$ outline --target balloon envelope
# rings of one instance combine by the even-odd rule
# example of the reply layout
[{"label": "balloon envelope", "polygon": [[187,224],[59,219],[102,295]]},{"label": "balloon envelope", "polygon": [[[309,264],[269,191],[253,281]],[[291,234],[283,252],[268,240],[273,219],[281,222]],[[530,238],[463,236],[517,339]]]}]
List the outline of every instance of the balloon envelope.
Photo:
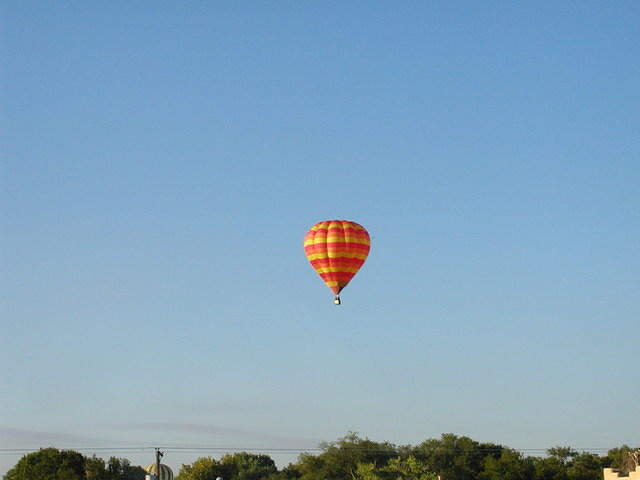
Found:
[{"label": "balloon envelope", "polygon": [[354,222],[345,220],[330,220],[319,222],[312,226],[305,236],[304,241],[304,248],[307,258],[313,267],[333,293],[338,296],[342,289],[348,284],[364,263],[370,251],[370,236],[364,227]]},{"label": "balloon envelope", "polygon": [[151,464],[146,466],[144,470],[149,474],[156,476],[157,480],[173,480],[174,477],[171,468],[164,464],[160,464],[160,471],[158,475],[158,473],[156,464]]}]

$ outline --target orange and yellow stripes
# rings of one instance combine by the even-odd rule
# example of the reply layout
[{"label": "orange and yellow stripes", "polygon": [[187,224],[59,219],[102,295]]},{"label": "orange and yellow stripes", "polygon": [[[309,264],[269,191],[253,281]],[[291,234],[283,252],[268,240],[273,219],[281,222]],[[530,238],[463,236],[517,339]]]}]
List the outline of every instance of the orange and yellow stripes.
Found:
[{"label": "orange and yellow stripes", "polygon": [[364,263],[370,251],[370,237],[365,228],[354,222],[343,220],[331,220],[317,223],[306,234],[304,240],[304,248],[307,257],[312,266],[336,296],[346,286]]}]

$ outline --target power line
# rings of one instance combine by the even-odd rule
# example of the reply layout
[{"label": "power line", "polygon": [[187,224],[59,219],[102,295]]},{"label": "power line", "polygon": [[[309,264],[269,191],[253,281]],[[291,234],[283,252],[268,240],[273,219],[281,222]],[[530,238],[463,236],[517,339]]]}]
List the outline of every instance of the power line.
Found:
[{"label": "power line", "polygon": [[[302,448],[252,447],[233,447],[211,446],[162,446],[161,449],[165,451],[184,452],[253,452],[286,453],[320,452],[325,451],[318,447],[306,448]],[[137,447],[69,447],[59,448],[62,450],[72,450],[80,452],[123,453],[141,453],[154,450],[158,447],[142,446]],[[0,455],[4,455],[21,454],[35,452],[48,447],[26,447],[24,448],[0,448]]]},{"label": "power line", "polygon": [[[182,452],[186,453],[213,452],[217,453],[232,452],[249,452],[281,454],[321,453],[327,451],[327,448],[317,447],[275,447],[201,446],[175,445],[159,447],[166,451]],[[544,454],[550,449],[546,448],[514,448],[502,446],[490,447],[466,448],[448,448],[436,447],[432,453],[471,453],[475,452],[486,453],[492,453],[499,452],[505,449],[512,450],[525,454]],[[102,453],[142,453],[155,450],[156,446],[141,446],[119,447],[66,447],[61,449],[81,452]],[[372,454],[392,454],[396,451],[403,450],[403,447],[391,446],[387,449],[383,448],[371,448],[354,446],[344,447],[329,445],[329,449],[334,448],[348,451]],[[44,447],[24,447],[22,448],[0,448],[0,455],[9,455],[24,454],[38,451]],[[585,453],[606,452],[616,447],[592,447],[588,448],[572,448],[572,452]],[[409,446],[407,450],[420,450],[419,446]]]}]

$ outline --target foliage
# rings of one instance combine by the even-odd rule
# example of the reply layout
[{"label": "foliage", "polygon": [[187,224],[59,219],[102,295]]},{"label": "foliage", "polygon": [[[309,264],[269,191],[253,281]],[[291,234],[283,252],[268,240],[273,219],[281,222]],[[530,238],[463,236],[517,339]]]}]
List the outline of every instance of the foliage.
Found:
[{"label": "foliage", "polygon": [[355,433],[351,432],[346,436],[334,442],[321,445],[324,451],[319,456],[312,456],[308,454],[301,455],[299,459],[299,469],[301,473],[301,480],[330,480],[353,479],[359,463],[371,463],[375,466],[385,465],[391,459],[398,455],[397,448],[388,442],[380,443],[358,437]]},{"label": "foliage", "polygon": [[547,449],[547,454],[551,457],[558,459],[561,463],[566,465],[569,461],[579,454],[570,447],[557,446]]},{"label": "foliage", "polygon": [[354,477],[357,480],[437,480],[437,474],[427,471],[424,464],[411,455],[407,457],[397,457],[389,460],[386,465],[379,467],[372,463],[358,463]]},{"label": "foliage", "polygon": [[252,454],[244,452],[224,455],[219,462],[222,467],[222,477],[226,480],[259,480],[277,472],[277,468],[274,461],[268,456],[263,454]]},{"label": "foliage", "polygon": [[146,473],[141,467],[135,466],[131,466],[128,459],[123,459],[112,457],[109,460],[106,468],[107,472],[107,480],[144,480]]},{"label": "foliage", "polygon": [[572,460],[567,467],[567,477],[571,480],[601,480],[602,476],[602,471],[604,464],[603,460],[599,457],[593,454],[584,452],[573,456]]},{"label": "foliage", "polygon": [[[189,465],[183,465],[175,480],[214,480],[218,477],[228,480],[436,480],[439,475],[442,480],[601,480],[603,467],[613,467],[625,473],[634,467],[633,449],[625,445],[611,450],[604,457],[566,447],[557,446],[549,449],[546,457],[525,457],[516,450],[490,443],[481,443],[464,436],[444,434],[438,439],[429,439],[416,446],[396,446],[387,442],[375,442],[351,432],[341,439],[322,445],[322,451],[319,455],[301,454],[297,462],[278,470],[273,460],[267,455],[242,452],[224,455],[219,459],[208,457],[199,458]],[[5,480],[144,480],[145,473],[142,468],[131,465],[128,459],[111,457],[107,462],[94,456],[86,458],[78,452],[48,448],[23,456],[5,476]]]},{"label": "foliage", "polygon": [[442,435],[440,439],[430,439],[417,446],[413,451],[416,458],[424,462],[428,469],[441,475],[444,480],[465,480],[477,478],[484,468],[484,462],[488,457],[499,458],[504,447],[494,444],[477,442],[465,436],[459,436],[449,433]]},{"label": "foliage", "polygon": [[175,480],[214,480],[218,477],[221,477],[225,480],[258,480],[278,474],[274,461],[269,456],[260,454],[252,454],[244,452],[229,454],[225,455],[218,461],[210,457],[200,458],[190,465],[183,465]]},{"label": "foliage", "polygon": [[23,456],[18,462],[5,476],[5,480],[86,480],[85,471],[85,458],[80,453],[68,450],[60,450],[53,448],[46,448]]},{"label": "foliage", "polygon": [[606,459],[606,466],[610,467],[624,474],[628,474],[629,472],[634,470],[636,466],[638,466],[637,460],[638,456],[638,452],[640,452],[640,448],[632,448],[624,444],[623,446],[609,450]]},{"label": "foliage", "polygon": [[567,480],[566,464],[554,456],[543,458],[536,458],[533,460],[534,466],[534,480]]},{"label": "foliage", "polygon": [[131,466],[129,460],[112,457],[107,464],[101,459],[94,456],[86,457],[79,453],[71,450],[60,450],[53,448],[47,448],[23,456],[13,468],[4,476],[5,480],[145,480],[145,471],[140,467]]},{"label": "foliage", "polygon": [[219,476],[221,476],[222,471],[216,460],[211,457],[201,457],[190,465],[185,465],[183,464],[175,480],[214,480]]},{"label": "foliage", "polygon": [[289,464],[281,470],[275,475],[270,477],[271,480],[298,480],[302,475],[298,465],[296,464]]},{"label": "foliage", "polygon": [[527,480],[533,478],[534,468],[533,460],[525,458],[518,452],[514,450],[503,448],[498,458],[491,455],[485,457],[483,463],[483,470],[478,476],[478,480]]},{"label": "foliage", "polygon": [[547,451],[548,457],[534,460],[535,471],[534,480],[602,480],[602,469],[608,465],[608,459],[586,452],[579,453],[569,447],[555,447]]},{"label": "foliage", "polygon": [[85,472],[86,480],[110,480],[110,477],[105,467],[105,463],[103,459],[99,458],[98,459],[95,455],[89,458],[85,458]]}]

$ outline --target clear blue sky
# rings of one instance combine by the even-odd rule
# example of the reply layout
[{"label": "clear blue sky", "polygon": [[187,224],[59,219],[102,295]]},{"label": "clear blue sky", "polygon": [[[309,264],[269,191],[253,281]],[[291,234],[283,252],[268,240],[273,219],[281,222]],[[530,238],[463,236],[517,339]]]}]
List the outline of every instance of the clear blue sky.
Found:
[{"label": "clear blue sky", "polygon": [[[638,327],[640,318],[640,2],[492,2],[316,2],[20,1],[1,4],[1,227],[0,448],[186,446],[311,448],[353,430],[374,440],[413,444],[450,432],[521,449],[569,445],[575,448],[605,448],[639,443]],[[367,227],[373,240],[370,259],[344,293],[341,308],[305,260],[301,240],[312,223],[335,218],[355,220]],[[173,452],[165,459],[175,470],[203,454]],[[0,455],[0,473],[10,468],[21,455]],[[154,454],[123,452],[135,462],[151,463]]]}]

